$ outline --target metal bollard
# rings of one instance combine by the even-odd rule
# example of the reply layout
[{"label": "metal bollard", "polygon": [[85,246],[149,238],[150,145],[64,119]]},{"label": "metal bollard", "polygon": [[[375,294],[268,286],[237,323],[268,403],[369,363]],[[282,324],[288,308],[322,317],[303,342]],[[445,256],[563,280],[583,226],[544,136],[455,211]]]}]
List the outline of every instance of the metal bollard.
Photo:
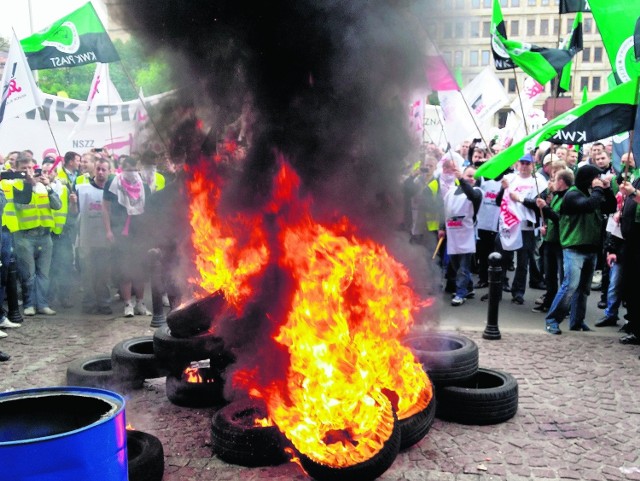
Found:
[{"label": "metal bollard", "polygon": [[488,260],[489,267],[488,270],[489,296],[487,322],[482,338],[490,340],[500,340],[501,336],[498,325],[498,318],[499,304],[502,298],[502,256],[499,252],[494,252],[489,255]]},{"label": "metal bollard", "polygon": [[148,251],[148,257],[151,269],[151,273],[150,277],[151,281],[152,305],[152,319],[150,325],[153,328],[158,328],[166,323],[166,317],[164,313],[164,309],[162,299],[164,289],[162,277],[162,255],[160,249],[155,248]]},{"label": "metal bollard", "polygon": [[7,265],[7,278],[6,293],[8,310],[7,317],[10,321],[17,323],[23,323],[23,317],[20,311],[19,305],[17,284],[18,280],[16,262],[15,258],[12,254],[8,267]]}]

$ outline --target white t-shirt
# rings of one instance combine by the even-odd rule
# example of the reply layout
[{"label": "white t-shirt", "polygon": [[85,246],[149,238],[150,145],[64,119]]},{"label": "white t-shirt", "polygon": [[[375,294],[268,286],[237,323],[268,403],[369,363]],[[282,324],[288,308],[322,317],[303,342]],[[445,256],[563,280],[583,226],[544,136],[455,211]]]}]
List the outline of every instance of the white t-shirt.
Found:
[{"label": "white t-shirt", "polygon": [[78,246],[82,248],[87,248],[108,247],[108,243],[102,217],[103,190],[96,187],[90,183],[84,183],[76,186],[78,199],[79,213]]}]

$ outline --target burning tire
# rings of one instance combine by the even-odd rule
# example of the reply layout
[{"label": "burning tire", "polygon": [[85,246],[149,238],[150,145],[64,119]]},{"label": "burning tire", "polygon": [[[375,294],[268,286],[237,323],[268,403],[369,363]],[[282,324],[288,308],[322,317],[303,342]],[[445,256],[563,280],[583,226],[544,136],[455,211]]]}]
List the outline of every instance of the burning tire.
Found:
[{"label": "burning tire", "polygon": [[125,380],[119,379],[115,376],[112,367],[112,363],[111,356],[107,354],[103,354],[75,360],[68,365],[66,376],[68,386],[80,386],[102,388],[115,390],[128,389],[133,389],[142,387],[144,379]]},{"label": "burning tire", "polygon": [[392,423],[392,430],[389,436],[380,450],[367,460],[350,465],[344,466],[332,466],[315,459],[310,455],[298,452],[301,464],[304,469],[310,476],[319,481],[344,481],[349,480],[368,481],[376,479],[382,474],[392,465],[400,450],[401,438],[401,432],[397,417],[389,402],[389,407],[387,415],[387,422]]},{"label": "burning tire", "polygon": [[398,421],[401,434],[400,450],[406,449],[416,444],[427,435],[433,423],[436,412],[436,399],[434,395],[424,409],[409,417]]},{"label": "burning tire", "polygon": [[164,473],[164,453],[162,444],[158,438],[150,434],[144,432],[132,430],[127,430],[128,475],[130,481],[161,481]]},{"label": "burning tire", "polygon": [[477,344],[472,340],[464,336],[448,333],[432,333],[407,339],[408,344],[422,364],[429,377],[436,386],[454,385],[471,378],[477,373],[479,362],[479,350]]},{"label": "burning tire", "polygon": [[193,408],[219,406],[224,404],[223,390],[224,382],[218,371],[214,368],[197,368],[199,380],[192,382],[187,380],[185,373],[173,374],[166,375],[166,395],[170,402],[181,407],[195,407]]},{"label": "burning tire", "polygon": [[185,338],[195,336],[210,329],[212,323],[214,318],[224,306],[226,302],[221,293],[215,293],[202,299],[192,301],[170,312],[167,316],[166,321],[172,335],[178,338]]},{"label": "burning tire", "polygon": [[153,347],[159,366],[175,373],[181,372],[192,362],[207,359],[211,359],[211,365],[222,368],[227,366],[232,360],[230,353],[226,352],[221,338],[208,331],[195,336],[184,338],[174,337],[167,326],[162,326],[156,330],[153,336]]},{"label": "burning tire", "polygon": [[157,359],[154,352],[153,341],[153,336],[143,336],[122,341],[114,346],[111,356],[112,364],[112,369],[116,378],[123,379],[151,379],[165,376],[168,372],[159,369]]},{"label": "burning tire", "polygon": [[228,463],[250,467],[278,465],[286,461],[287,457],[284,450],[287,441],[276,426],[261,426],[255,422],[268,417],[267,410],[262,402],[255,400],[248,399],[234,402],[217,411],[212,418],[212,450],[222,460]]},{"label": "burning tire", "polygon": [[508,420],[516,414],[518,406],[518,385],[516,379],[510,374],[492,369],[480,368],[477,374],[468,380],[455,386],[448,386],[438,389],[438,403],[436,415],[439,419],[470,425],[483,425],[496,424]]}]

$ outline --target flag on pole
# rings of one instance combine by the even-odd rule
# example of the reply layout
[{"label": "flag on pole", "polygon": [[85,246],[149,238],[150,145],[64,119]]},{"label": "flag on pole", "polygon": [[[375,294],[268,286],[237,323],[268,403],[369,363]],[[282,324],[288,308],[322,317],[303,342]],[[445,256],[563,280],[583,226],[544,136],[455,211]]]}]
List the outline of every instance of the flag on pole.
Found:
[{"label": "flag on pole", "polygon": [[58,20],[47,28],[22,40],[21,43],[32,70],[77,66],[97,62],[109,63],[119,60],[119,56],[92,4],[88,3],[66,16]]},{"label": "flag on pole", "polygon": [[6,118],[12,118],[39,107],[42,106],[42,102],[40,92],[35,83],[33,76],[19,42],[14,32],[13,32],[11,44],[6,61],[2,78],[2,96],[0,106],[0,123]]},{"label": "flag on pole", "polygon": [[436,54],[434,55],[428,55],[426,65],[426,75],[429,86],[433,91],[459,90],[460,88],[456,80],[450,71],[442,55]]},{"label": "flag on pole", "polygon": [[550,121],[539,130],[523,138],[520,142],[501,152],[483,164],[476,173],[476,177],[495,178],[526,154],[530,152],[543,141],[559,144],[565,143],[578,144],[584,144],[598,140],[633,129],[636,115],[638,100],[638,77],[634,81],[625,83],[587,103],[573,108]]},{"label": "flag on pole", "polygon": [[[573,56],[578,52],[583,50],[583,34],[582,21],[583,19],[582,12],[578,12],[574,20],[571,32],[568,34],[560,48],[573,52]],[[559,79],[557,97],[559,93],[570,91],[571,73],[573,62],[571,59],[563,68]]]},{"label": "flag on pole", "polygon": [[500,0],[494,0],[491,27],[492,47],[496,69],[501,70],[511,69],[515,64],[540,83],[544,84],[559,75],[564,67],[571,59],[575,53],[568,50],[540,47],[536,45],[507,39],[505,32],[504,22],[500,7]]},{"label": "flag on pole", "polygon": [[86,110],[82,115],[79,122],[75,126],[69,136],[71,138],[73,137],[84,128],[91,112],[95,105],[113,105],[122,103],[122,99],[120,95],[111,80],[109,74],[109,64],[103,63],[97,63],[87,100]]},{"label": "flag on pole", "polygon": [[640,74],[640,63],[635,59],[634,44],[634,37],[637,21],[640,14],[640,0],[589,0],[591,11],[599,31],[613,71],[615,79],[618,84],[630,81]]},{"label": "flag on pole", "polygon": [[560,0],[559,11],[560,14],[582,12],[590,12],[589,0]]}]

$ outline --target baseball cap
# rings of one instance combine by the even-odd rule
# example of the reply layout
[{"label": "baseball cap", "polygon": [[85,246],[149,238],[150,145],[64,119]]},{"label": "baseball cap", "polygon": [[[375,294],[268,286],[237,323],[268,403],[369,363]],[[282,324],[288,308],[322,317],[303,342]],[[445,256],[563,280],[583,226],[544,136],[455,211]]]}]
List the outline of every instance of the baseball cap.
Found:
[{"label": "baseball cap", "polygon": [[532,163],[535,161],[530,153],[527,153],[519,159],[519,162],[527,162]]},{"label": "baseball cap", "polygon": [[548,153],[543,159],[543,165],[545,165],[550,162],[560,160],[558,156],[552,153]]}]

